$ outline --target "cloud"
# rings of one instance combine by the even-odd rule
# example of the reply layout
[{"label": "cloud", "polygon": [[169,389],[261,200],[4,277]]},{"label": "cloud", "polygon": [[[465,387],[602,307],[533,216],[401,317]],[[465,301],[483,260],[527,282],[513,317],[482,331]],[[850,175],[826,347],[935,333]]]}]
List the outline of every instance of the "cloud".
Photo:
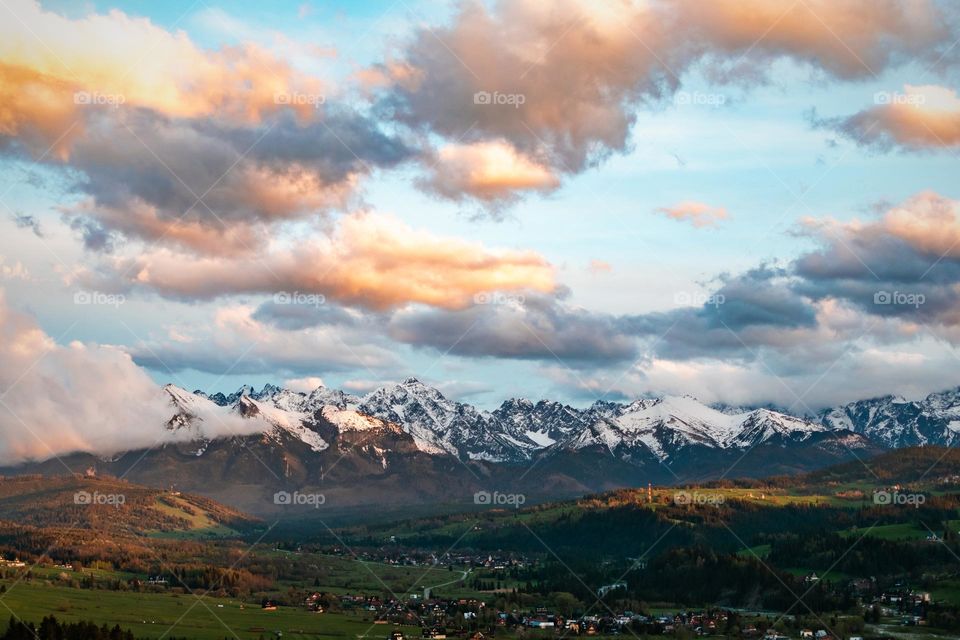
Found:
[{"label": "cloud", "polygon": [[287,379],[283,383],[283,387],[290,390],[305,393],[309,393],[320,387],[325,386],[323,381],[320,377],[312,376],[307,377]]},{"label": "cloud", "polygon": [[509,144],[504,141],[491,141],[463,145],[457,144],[444,146],[438,151],[426,177],[419,183],[422,187],[442,197],[456,201],[469,197],[486,202],[492,202],[509,200],[526,191],[550,192],[559,186],[559,180],[550,169],[518,152]]},{"label": "cloud", "polygon": [[344,391],[358,395],[364,395],[373,391],[381,387],[393,385],[396,381],[389,380],[351,379],[343,382],[340,386]]},{"label": "cloud", "polygon": [[30,275],[29,270],[18,260],[11,264],[7,264],[4,256],[0,255],[0,279],[5,280],[30,280]]},{"label": "cloud", "polygon": [[598,259],[591,259],[588,264],[588,270],[591,274],[596,275],[612,272],[613,269],[611,264],[605,261]]},{"label": "cloud", "polygon": [[960,307],[957,296],[960,291],[960,203],[932,192],[922,192],[890,208],[876,220],[843,222],[827,219],[804,221],[804,230],[819,243],[819,248],[797,258],[794,268],[800,282],[795,289],[815,299],[830,297],[847,300],[871,315],[899,317],[906,321],[949,327],[960,325]]},{"label": "cloud", "polygon": [[874,95],[875,106],[847,117],[824,119],[813,118],[816,126],[835,130],[861,145],[886,150],[897,148],[912,151],[954,149],[960,146],[960,102],[956,90],[934,85],[917,86],[905,85],[903,92],[880,92]]},{"label": "cloud", "polygon": [[[773,61],[786,58],[843,81],[870,78],[887,68],[928,55],[933,62],[954,42],[953,27],[933,1],[921,0],[906,5],[895,0],[817,0],[792,4],[753,0],[722,0],[705,4],[697,0],[595,3],[584,0],[564,0],[547,4],[533,0],[487,3],[465,0],[448,24],[423,26],[396,57],[365,74],[370,86],[379,87],[379,112],[401,124],[467,145],[491,142],[510,144],[518,155],[533,159],[555,176],[577,174],[628,147],[628,136],[639,109],[658,106],[681,86],[684,74],[700,63],[717,82],[748,84],[763,82]],[[508,200],[515,197],[504,192],[494,196]],[[474,197],[469,188],[462,195]]]},{"label": "cloud", "polygon": [[320,326],[344,326],[355,327],[364,323],[368,319],[365,315],[332,303],[328,304],[325,298],[311,300],[304,296],[292,296],[289,300],[281,294],[275,300],[262,303],[251,316],[256,320],[283,330],[293,331]]},{"label": "cloud", "polygon": [[810,300],[791,289],[792,279],[786,270],[762,266],[736,276],[721,276],[721,287],[701,298],[687,294],[694,305],[663,312],[656,312],[624,318],[630,332],[647,341],[648,353],[658,357],[680,360],[709,356],[752,360],[762,348],[790,350],[822,337],[816,334],[817,310]]},{"label": "cloud", "polygon": [[301,296],[313,296],[309,303],[320,302],[319,296],[344,304],[379,310],[416,303],[451,309],[465,308],[482,292],[527,290],[549,292],[556,289],[554,268],[540,255],[530,251],[489,249],[478,243],[440,236],[412,228],[392,216],[358,213],[344,217],[330,235],[312,237],[290,244],[275,241],[261,248],[252,264],[249,256],[195,256],[158,248],[138,256],[105,262],[101,271],[86,273],[83,280],[94,288],[144,288],[166,296],[193,299],[208,299],[227,294],[252,293],[284,293],[294,302]]},{"label": "cloud", "polygon": [[865,340],[855,348],[840,351],[831,359],[821,361],[819,366],[772,369],[777,364],[756,360],[743,362],[709,357],[681,361],[656,357],[639,362],[626,372],[575,371],[552,365],[544,367],[543,372],[558,388],[586,402],[591,402],[599,398],[627,401],[652,394],[691,395],[706,403],[722,403],[733,406],[773,406],[802,415],[854,401],[889,393],[910,398],[921,398],[930,393],[959,383],[956,355],[944,349],[942,343],[928,336],[913,343],[907,349],[879,345]]},{"label": "cloud", "polygon": [[64,208],[89,249],[109,251],[126,238],[183,247],[197,253],[254,252],[276,222],[313,217],[355,203],[361,179],[377,169],[394,167],[415,155],[398,139],[382,132],[376,122],[336,95],[317,78],[292,69],[289,64],[254,43],[208,51],[197,47],[184,32],[169,32],[145,19],[131,17],[118,10],[71,19],[43,10],[37,2],[17,0],[4,6],[5,15],[0,31],[0,151],[63,169],[63,176],[75,192],[88,197]]},{"label": "cloud", "polygon": [[322,326],[293,331],[280,329],[256,319],[256,309],[250,305],[236,304],[217,308],[208,327],[199,327],[186,325],[173,327],[180,339],[146,340],[127,348],[136,363],[162,373],[173,374],[185,370],[193,370],[221,375],[232,374],[256,374],[271,372],[290,377],[314,376],[318,371],[341,371],[355,369],[381,369],[398,366],[395,357],[379,339],[368,333],[341,327]]},{"label": "cloud", "polygon": [[452,380],[436,383],[434,386],[443,393],[446,397],[461,401],[466,401],[472,397],[493,392],[496,390],[489,385],[481,382]]},{"label": "cloud", "polygon": [[[739,403],[769,403],[818,407],[888,392],[925,393],[957,383],[954,346],[960,343],[960,202],[925,191],[891,207],[872,220],[840,222],[832,219],[806,219],[802,229],[817,245],[784,267],[764,265],[735,276],[722,275],[709,295],[683,294],[691,305],[665,311],[615,318],[618,331],[639,340],[635,372],[616,383],[600,369],[555,377],[582,397],[606,391],[605,384],[616,394],[693,392],[703,399]],[[800,403],[793,394],[806,398]]]},{"label": "cloud", "polygon": [[621,361],[633,357],[636,352],[636,340],[621,324],[617,317],[570,307],[553,297],[540,295],[515,296],[493,295],[471,308],[453,312],[436,310],[409,309],[396,312],[387,325],[388,334],[396,341],[460,356],[559,360],[569,362],[574,366]]},{"label": "cloud", "polygon": [[810,366],[829,361],[864,335],[885,344],[909,341],[930,330],[951,343],[960,341],[960,297],[960,203],[932,192],[922,192],[889,209],[875,220],[841,222],[830,219],[805,219],[801,230],[817,244],[785,267],[761,266],[735,276],[719,276],[720,285],[706,295],[683,294],[693,305],[670,310],[620,318],[628,330],[642,339],[652,340],[648,353],[660,359],[683,360],[720,356],[741,361],[762,360],[775,367],[795,365]]},{"label": "cloud", "polygon": [[123,352],[112,347],[74,342],[66,346],[58,345],[29,317],[11,308],[0,289],[0,386],[4,390],[3,403],[0,407],[0,463],[12,464],[28,459],[44,459],[79,451],[107,454],[192,439],[201,434],[210,438],[259,432],[265,426],[257,421],[247,421],[227,413],[205,415],[199,432],[169,430],[165,426],[176,410],[167,394]]},{"label": "cloud", "polygon": [[169,32],[146,19],[131,17],[118,10],[71,19],[43,9],[36,0],[13,0],[4,5],[4,18],[0,24],[0,90],[5,106],[0,124],[0,130],[9,135],[43,134],[43,143],[55,145],[55,155],[66,158],[83,125],[63,136],[70,121],[77,122],[90,107],[112,108],[116,105],[129,108],[144,108],[172,118],[194,118],[215,116],[239,123],[257,123],[269,115],[288,108],[307,120],[316,110],[306,101],[279,100],[277,96],[324,95],[326,89],[317,79],[295,72],[288,64],[258,46],[249,44],[210,51],[199,48],[184,32]]},{"label": "cloud", "polygon": [[42,238],[44,236],[41,229],[39,219],[34,215],[19,213],[14,213],[12,216],[14,222],[17,227],[21,229],[29,229],[33,232],[35,236]]},{"label": "cloud", "polygon": [[693,227],[700,228],[714,226],[720,221],[728,219],[729,217],[726,209],[722,207],[715,207],[696,201],[684,201],[672,206],[659,208],[655,211],[675,220],[689,222]]},{"label": "cloud", "polygon": [[320,120],[305,126],[289,115],[278,115],[268,126],[251,129],[211,125],[205,122],[160,119],[150,111],[122,112],[97,119],[75,144],[69,164],[84,176],[75,187],[90,197],[64,210],[68,216],[93,221],[100,227],[155,243],[183,247],[198,253],[251,253],[259,249],[259,238],[270,233],[270,225],[345,207],[352,201],[359,179],[375,166],[393,166],[409,155],[404,146],[381,133],[372,122],[349,112],[333,109]]}]

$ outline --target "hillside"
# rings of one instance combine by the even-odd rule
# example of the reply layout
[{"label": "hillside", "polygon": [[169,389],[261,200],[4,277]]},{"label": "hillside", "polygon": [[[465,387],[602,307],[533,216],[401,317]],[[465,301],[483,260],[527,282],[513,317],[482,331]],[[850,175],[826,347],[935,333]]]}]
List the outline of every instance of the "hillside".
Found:
[{"label": "hillside", "polygon": [[9,525],[43,528],[65,528],[135,535],[161,534],[222,535],[237,533],[254,525],[256,521],[243,513],[204,497],[189,494],[146,487],[113,478],[66,476],[22,476],[0,478],[0,522]]},{"label": "hillside", "polygon": [[[892,451],[862,462],[848,463],[797,476],[775,476],[768,479],[740,480],[616,490],[567,501],[554,502],[520,509],[502,508],[475,509],[463,514],[415,519],[378,527],[355,528],[348,531],[348,539],[371,545],[388,536],[414,546],[451,545],[462,535],[461,545],[493,550],[506,548],[533,551],[547,547],[588,556],[638,557],[656,539],[664,548],[702,545],[729,553],[744,549],[744,544],[761,544],[760,538],[907,524],[916,533],[941,532],[960,516],[960,495],[955,492],[960,483],[960,452],[935,447]],[[873,491],[888,491],[895,486],[903,493],[923,493],[925,501],[917,507],[903,508],[875,503]]]}]

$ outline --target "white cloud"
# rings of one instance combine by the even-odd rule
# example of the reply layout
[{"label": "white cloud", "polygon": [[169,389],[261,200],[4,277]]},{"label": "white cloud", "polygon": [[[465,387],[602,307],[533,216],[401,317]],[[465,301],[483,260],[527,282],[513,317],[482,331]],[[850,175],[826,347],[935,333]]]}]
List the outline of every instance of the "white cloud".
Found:
[{"label": "white cloud", "polygon": [[[0,463],[11,464],[30,459],[44,459],[80,451],[108,454],[192,439],[197,434],[186,430],[168,430],[165,424],[176,412],[169,396],[121,350],[108,346],[73,342],[66,346],[57,344],[29,317],[7,305],[4,291],[0,290],[0,386],[3,390],[0,406]],[[209,438],[259,432],[263,427],[262,423],[224,413],[205,412],[202,434]]]}]

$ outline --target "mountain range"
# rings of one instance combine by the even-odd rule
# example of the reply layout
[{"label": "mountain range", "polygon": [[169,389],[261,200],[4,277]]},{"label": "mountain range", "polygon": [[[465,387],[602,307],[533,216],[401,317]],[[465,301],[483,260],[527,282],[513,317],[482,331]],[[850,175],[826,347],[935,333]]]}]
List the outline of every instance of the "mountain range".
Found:
[{"label": "mountain range", "polygon": [[[207,395],[166,385],[172,417],[158,428],[177,436],[174,443],[108,457],[82,452],[61,460],[32,463],[1,471],[5,473],[62,473],[62,463],[90,468],[153,486],[173,486],[215,498],[258,515],[283,511],[271,498],[276,491],[315,490],[325,494],[325,512],[399,508],[405,505],[462,505],[478,490],[507,490],[525,494],[532,500],[571,496],[618,487],[800,472],[848,460],[866,458],[887,449],[919,445],[953,446],[960,431],[960,388],[938,393],[916,402],[893,397],[859,401],[812,416],[795,416],[769,408],[711,407],[687,395],[646,398],[627,403],[599,401],[584,409],[549,400],[510,399],[491,412],[447,398],[438,390],[411,377],[360,397],[322,386],[307,394],[269,385],[258,391],[246,385],[232,394]],[[251,421],[252,434],[212,439],[206,436],[208,421],[238,418]]]}]

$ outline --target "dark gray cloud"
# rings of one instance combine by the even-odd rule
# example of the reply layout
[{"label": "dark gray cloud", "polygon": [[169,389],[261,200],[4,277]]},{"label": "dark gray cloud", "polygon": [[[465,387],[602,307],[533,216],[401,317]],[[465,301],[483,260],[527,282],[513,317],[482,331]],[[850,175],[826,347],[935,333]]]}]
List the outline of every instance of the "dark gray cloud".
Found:
[{"label": "dark gray cloud", "polygon": [[88,216],[70,218],[69,223],[70,227],[79,234],[85,248],[91,251],[105,253],[110,253],[114,251],[116,240],[116,235],[108,229],[99,221]]},{"label": "dark gray cloud", "polygon": [[[226,127],[210,122],[166,118],[144,109],[101,113],[88,124],[86,134],[75,143],[69,162],[83,176],[75,187],[94,199],[85,214],[129,234],[175,241],[178,237],[166,225],[197,223],[215,232],[234,222],[259,223],[295,218],[343,205],[354,193],[353,179],[377,168],[393,167],[412,153],[401,142],[382,133],[372,121],[343,109],[332,109],[314,122],[301,124],[289,113],[252,128]],[[130,209],[151,208],[151,213],[120,219]],[[104,210],[120,210],[119,214],[108,215]]]},{"label": "dark gray cloud", "polygon": [[369,322],[369,318],[363,318],[334,303],[325,301],[314,304],[270,301],[260,305],[251,316],[256,320],[287,331],[296,331],[312,327],[331,325],[354,327]]},{"label": "dark gray cloud", "polygon": [[[199,253],[252,252],[259,247],[266,226],[278,221],[307,217],[356,203],[359,179],[378,169],[391,168],[413,156],[414,151],[398,138],[383,132],[375,121],[346,106],[324,106],[310,121],[299,120],[292,112],[281,110],[256,125],[231,125],[208,118],[171,118],[145,108],[90,109],[83,112],[83,133],[71,141],[69,158],[49,153],[42,162],[70,168],[65,174],[75,193],[89,198],[63,211],[74,218],[88,248],[102,250],[127,237],[184,245]],[[16,155],[36,153],[25,140],[7,139],[1,149]]]},{"label": "dark gray cloud", "polygon": [[637,343],[618,317],[569,307],[554,297],[529,295],[524,298],[492,295],[489,304],[479,304],[465,310],[453,312],[420,309],[396,312],[387,325],[388,334],[396,341],[462,356],[554,360],[568,361],[580,366],[626,360],[637,356]]}]

